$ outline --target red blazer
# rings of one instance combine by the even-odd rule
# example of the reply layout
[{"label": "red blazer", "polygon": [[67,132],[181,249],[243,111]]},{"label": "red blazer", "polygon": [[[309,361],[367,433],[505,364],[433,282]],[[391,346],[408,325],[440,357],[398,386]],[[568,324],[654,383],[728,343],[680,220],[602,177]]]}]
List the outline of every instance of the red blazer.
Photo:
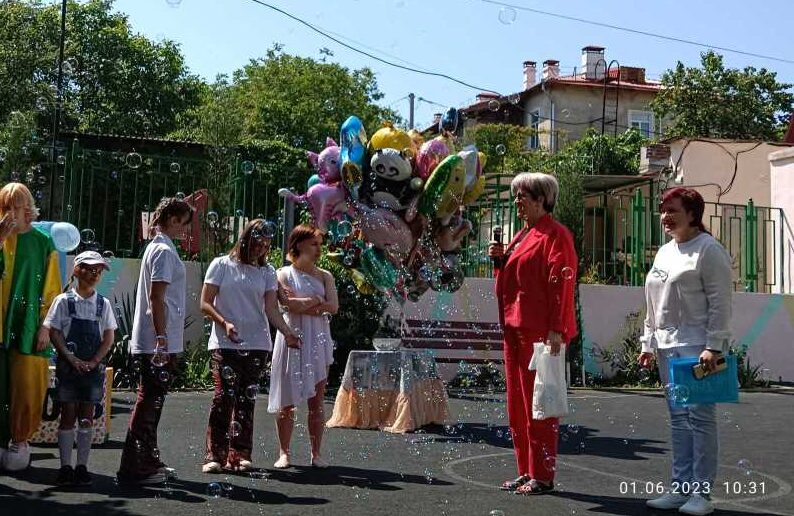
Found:
[{"label": "red blazer", "polygon": [[550,330],[561,333],[565,342],[569,342],[577,333],[574,293],[577,277],[577,259],[571,232],[548,214],[543,217],[527,233],[524,229],[516,235],[506,249],[507,259],[495,267],[496,295],[499,305],[501,326],[526,330],[539,335],[547,335]]}]

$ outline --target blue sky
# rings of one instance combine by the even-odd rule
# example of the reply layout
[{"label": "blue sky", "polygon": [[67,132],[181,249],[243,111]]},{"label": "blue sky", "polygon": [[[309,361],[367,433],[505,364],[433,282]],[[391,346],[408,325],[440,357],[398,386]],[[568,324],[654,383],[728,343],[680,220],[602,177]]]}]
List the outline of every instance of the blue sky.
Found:
[{"label": "blue sky", "polygon": [[[263,0],[331,33],[350,44],[388,60],[421,69],[448,74],[468,83],[507,94],[522,90],[522,61],[560,60],[563,73],[570,73],[580,60],[581,47],[592,44],[606,47],[607,60],[616,59],[623,65],[644,67],[649,78],[656,79],[679,60],[694,66],[703,48],[498,6],[488,0]],[[127,14],[134,30],[155,39],[168,38],[180,44],[191,70],[210,80],[220,73],[229,74],[254,58],[260,57],[276,42],[284,44],[284,52],[321,59],[320,48],[328,48],[335,54],[330,59],[352,69],[368,66],[376,72],[379,86],[385,97],[382,102],[408,117],[408,92],[443,106],[464,106],[473,100],[478,91],[440,78],[395,69],[347,49],[276,12],[248,0],[116,0],[116,9]],[[512,0],[507,3],[701,42],[794,61],[794,43],[790,43],[794,9],[790,0],[766,0],[751,3],[734,0],[656,0],[642,3],[629,0],[544,2],[525,0]],[[794,83],[794,64],[723,52],[729,67],[756,66],[776,71],[780,81]],[[426,126],[441,106],[419,101],[416,112],[417,125]]]}]

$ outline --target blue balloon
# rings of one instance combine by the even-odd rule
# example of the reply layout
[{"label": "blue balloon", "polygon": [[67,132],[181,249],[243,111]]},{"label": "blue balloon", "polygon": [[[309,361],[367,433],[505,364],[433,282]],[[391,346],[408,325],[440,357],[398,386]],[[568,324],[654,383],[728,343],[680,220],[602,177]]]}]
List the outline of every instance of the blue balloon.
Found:
[{"label": "blue balloon", "polygon": [[340,147],[341,173],[342,179],[353,200],[358,200],[358,191],[362,183],[363,175],[364,158],[366,153],[367,137],[363,124],[359,118],[355,116],[350,116],[342,125],[340,131]]},{"label": "blue balloon", "polygon": [[72,224],[65,222],[55,222],[50,228],[50,234],[57,250],[61,252],[70,252],[77,248],[81,241],[80,231]]},{"label": "blue balloon", "polygon": [[457,128],[459,120],[459,114],[457,108],[449,108],[442,117],[439,121],[439,132],[448,131],[454,133]]},{"label": "blue balloon", "polygon": [[313,186],[322,182],[322,181],[318,174],[313,174],[308,180],[307,184],[307,188],[311,188]]}]

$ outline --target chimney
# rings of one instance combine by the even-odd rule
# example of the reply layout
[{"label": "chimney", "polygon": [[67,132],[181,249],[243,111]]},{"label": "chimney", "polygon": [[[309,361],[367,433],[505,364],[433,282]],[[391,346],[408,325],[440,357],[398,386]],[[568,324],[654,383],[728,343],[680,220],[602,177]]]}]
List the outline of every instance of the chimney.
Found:
[{"label": "chimney", "polygon": [[485,92],[481,92],[476,95],[476,100],[479,102],[501,98],[499,94],[494,92],[490,92],[484,91]]},{"label": "chimney", "polygon": [[442,117],[442,113],[434,113],[433,116],[433,125],[438,125],[440,122]]},{"label": "chimney", "polygon": [[543,62],[542,78],[545,82],[545,80],[558,78],[560,74],[559,64],[559,60],[547,60]]},{"label": "chimney", "polygon": [[588,80],[599,80],[603,79],[606,69],[604,47],[594,46],[587,46],[582,48],[581,67],[584,71],[585,77]]},{"label": "chimney", "polygon": [[523,64],[523,89],[527,90],[536,84],[536,61],[525,61]]},{"label": "chimney", "polygon": [[645,69],[637,67],[627,67],[621,66],[619,69],[619,76],[621,82],[625,82],[639,84],[645,84]]}]

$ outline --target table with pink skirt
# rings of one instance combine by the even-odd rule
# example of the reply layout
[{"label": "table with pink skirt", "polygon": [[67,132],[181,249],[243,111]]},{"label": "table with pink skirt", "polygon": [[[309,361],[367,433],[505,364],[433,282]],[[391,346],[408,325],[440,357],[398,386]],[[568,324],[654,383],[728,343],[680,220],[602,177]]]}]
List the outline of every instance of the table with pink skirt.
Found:
[{"label": "table with pink skirt", "polygon": [[352,351],[348,358],[342,383],[337,395],[332,416],[325,426],[366,429],[378,429],[393,433],[403,433],[412,431],[429,424],[445,424],[449,414],[448,398],[443,382],[438,375],[434,356],[429,352],[401,349],[396,351]]}]

